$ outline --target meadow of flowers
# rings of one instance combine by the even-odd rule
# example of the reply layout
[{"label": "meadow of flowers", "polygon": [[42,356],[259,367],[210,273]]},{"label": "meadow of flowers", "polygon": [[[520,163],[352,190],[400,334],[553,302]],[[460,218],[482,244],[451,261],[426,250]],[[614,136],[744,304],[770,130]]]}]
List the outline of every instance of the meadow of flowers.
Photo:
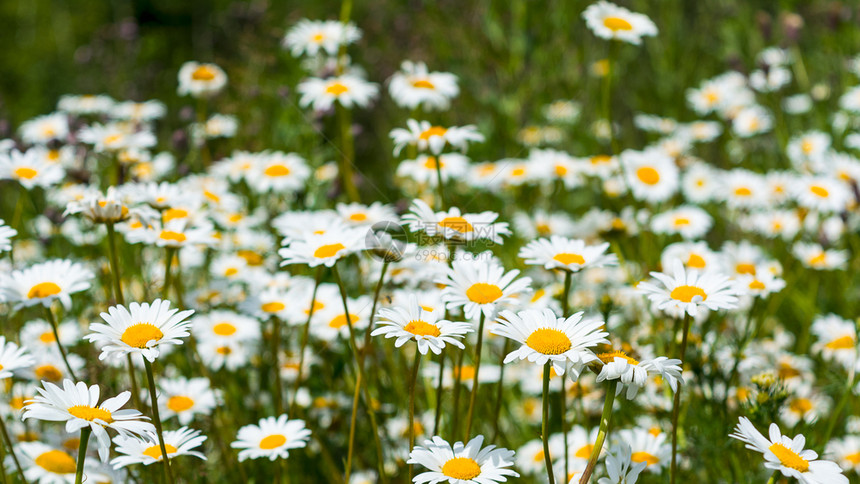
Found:
[{"label": "meadow of flowers", "polygon": [[[172,91],[163,98],[121,98],[70,86],[51,112],[20,120],[0,141],[0,456],[2,483],[475,483],[857,483],[860,464],[858,318],[860,246],[860,58],[855,44],[860,8],[832,2],[811,3],[804,13],[758,11],[719,0],[685,2],[574,2],[554,14],[526,1],[481,9],[486,45],[445,63],[472,17],[427,20],[451,31],[446,41],[414,49],[361,29],[380,20],[346,0],[321,19],[291,17],[262,51],[221,64],[217,54],[168,66]],[[269,89],[260,55],[275,57],[294,82]],[[681,25],[687,21],[723,31],[719,50]],[[581,43],[551,45],[541,28],[558,29],[562,20]],[[399,56],[389,71],[361,63],[378,52]],[[474,75],[483,61],[494,75]]]}]

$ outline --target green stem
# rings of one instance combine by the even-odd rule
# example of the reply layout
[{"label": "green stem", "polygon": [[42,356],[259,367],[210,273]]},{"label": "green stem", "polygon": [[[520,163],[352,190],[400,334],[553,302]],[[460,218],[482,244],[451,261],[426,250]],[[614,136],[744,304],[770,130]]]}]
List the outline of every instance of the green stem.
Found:
[{"label": "green stem", "polygon": [[436,395],[436,405],[434,419],[434,426],[433,435],[438,435],[440,425],[443,394],[444,368],[445,366],[445,351],[443,349],[439,356],[439,367],[435,397]]},{"label": "green stem", "polygon": [[549,448],[549,387],[551,368],[550,361],[544,365],[543,372],[543,383],[542,406],[542,427],[541,434],[543,445],[543,449],[549,484],[555,484],[555,478],[552,466],[552,460]]},{"label": "green stem", "polygon": [[617,380],[609,380],[607,387],[606,394],[597,437],[589,462],[580,479],[579,484],[587,484],[594,470],[605,441],[609,433],[610,429],[612,414],[612,409],[616,393],[617,384]]},{"label": "green stem", "polygon": [[499,380],[497,384],[497,391],[493,414],[494,416],[493,420],[494,426],[492,441],[495,441],[499,431],[499,425],[501,409],[503,397],[504,384],[503,384],[506,365],[503,363],[506,356],[510,351],[510,345],[512,340],[506,337],[499,364],[500,368]]},{"label": "green stem", "polygon": [[25,484],[29,483],[28,482],[25,476],[24,471],[18,459],[9,434],[5,424],[5,420],[0,416],[0,433],[2,433],[3,442],[9,450],[9,454],[11,457],[22,482]]},{"label": "green stem", "polygon": [[148,359],[144,358],[144,362],[147,378],[154,423],[159,441],[164,469],[164,473],[169,484],[174,484],[174,480],[163,435],[163,431],[157,400],[157,393],[152,366]]},{"label": "green stem", "polygon": [[[677,475],[677,445],[678,423],[680,412],[680,400],[682,389],[682,384],[679,380],[677,390],[674,396],[672,419],[672,456],[671,465],[670,484],[675,484]],[[689,313],[685,313],[683,324],[683,329],[680,353],[681,364],[683,368],[688,338],[689,328],[691,318]]]},{"label": "green stem", "polygon": [[171,280],[172,274],[171,270],[176,249],[172,247],[166,247],[164,283],[161,295],[162,299],[168,299],[169,293],[169,289],[172,281]]},{"label": "green stem", "polygon": [[[408,451],[411,452],[414,447],[415,439],[414,414],[415,414],[415,397],[418,372],[420,364],[421,354],[416,347],[409,389],[409,406]],[[413,469],[412,465],[407,464],[408,472],[408,477],[407,482],[412,482],[412,475]]]},{"label": "green stem", "polygon": [[299,364],[297,375],[292,394],[292,401],[290,407],[292,413],[295,409],[298,392],[300,388],[302,380],[305,352],[309,339],[309,329],[314,312],[316,303],[316,298],[322,275],[323,270],[323,266],[319,266],[316,275],[314,288],[312,293],[312,297],[308,311],[308,316],[304,328],[300,347]]},{"label": "green stem", "polygon": [[478,329],[478,340],[475,350],[473,383],[471,393],[469,408],[467,415],[467,422],[464,441],[467,441],[471,435],[471,431],[479,384],[479,375],[483,338],[483,329],[485,320],[485,316],[483,312],[481,312]]},{"label": "green stem", "polygon": [[[115,231],[113,222],[106,224],[108,238],[109,258],[114,284],[114,297],[117,303],[121,305],[125,304],[121,281],[120,267],[119,263]],[[132,391],[133,401],[136,409],[141,409],[142,407],[140,400],[139,391],[135,371],[131,354],[127,354],[127,359],[128,369]]]},{"label": "green stem", "polygon": [[281,322],[279,317],[273,315],[272,320],[273,329],[272,342],[272,355],[274,370],[273,401],[275,409],[275,415],[279,415],[283,413],[282,404],[283,390],[280,372],[281,370],[279,361],[280,357]]},{"label": "green stem", "polygon": [[441,171],[441,155],[435,156],[435,168],[437,181],[438,205],[439,210],[444,210],[446,206],[444,195],[444,186]]},{"label": "green stem", "polygon": [[[564,449],[564,472],[565,480],[569,475],[569,469],[570,465],[569,458],[569,443],[566,418],[566,381],[563,374],[561,377],[561,405],[560,409],[562,430]],[[564,276],[564,286],[562,298],[562,317],[567,318],[569,309],[570,292],[572,283],[572,276],[573,272],[568,270]]]},{"label": "green stem", "polygon": [[459,411],[461,387],[463,382],[462,379],[462,373],[464,357],[466,350],[462,349],[459,353],[455,368],[451,371],[454,378],[454,384],[453,405],[452,412],[453,414],[451,432],[452,435],[456,434],[459,422]]},{"label": "green stem", "polygon": [[82,484],[83,480],[83,475],[88,441],[92,430],[89,426],[87,426],[81,429],[79,447],[77,459],[76,471],[75,484]]},{"label": "green stem", "polygon": [[354,183],[353,176],[354,140],[351,130],[351,118],[349,110],[338,104],[336,107],[336,113],[340,130],[340,147],[341,153],[339,169],[344,190],[351,202],[356,202],[360,201],[358,190]]},{"label": "green stem", "polygon": [[44,306],[46,317],[51,325],[53,334],[58,348],[60,352],[66,368],[69,374],[74,381],[78,381],[78,380],[73,370],[68,361],[67,353],[61,342],[58,332],[58,325],[50,306]]}]

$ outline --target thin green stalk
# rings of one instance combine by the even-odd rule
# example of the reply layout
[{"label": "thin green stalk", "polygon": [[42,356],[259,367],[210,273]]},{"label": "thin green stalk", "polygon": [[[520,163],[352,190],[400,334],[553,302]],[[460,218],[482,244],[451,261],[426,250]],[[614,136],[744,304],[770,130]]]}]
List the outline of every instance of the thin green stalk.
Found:
[{"label": "thin green stalk", "polygon": [[162,299],[168,299],[171,282],[172,273],[171,271],[176,248],[170,247],[166,247],[164,283],[161,295]]},{"label": "thin green stalk", "polygon": [[8,482],[6,467],[5,462],[5,445],[0,445],[0,483],[7,484]]},{"label": "thin green stalk", "polygon": [[275,410],[275,415],[279,415],[283,413],[282,404],[283,393],[282,382],[280,372],[281,370],[279,361],[280,357],[281,322],[279,317],[273,316],[272,318],[273,332],[271,345],[272,357],[274,369],[274,383],[272,391],[273,393],[273,402]]},{"label": "thin green stalk", "polygon": [[[409,406],[408,451],[411,452],[414,447],[415,439],[414,414],[415,414],[415,397],[418,372],[420,364],[421,355],[416,346],[415,354],[409,388]],[[413,469],[412,465],[407,464],[408,472],[408,477],[407,482],[412,482],[412,475]]]},{"label": "thin green stalk", "polygon": [[473,383],[470,400],[469,409],[467,415],[467,422],[464,441],[467,441],[471,435],[471,431],[479,384],[479,371],[480,367],[483,337],[483,329],[485,320],[485,316],[483,312],[481,312],[478,329],[478,339],[475,351]]},{"label": "thin green stalk", "polygon": [[439,210],[445,210],[446,205],[444,195],[444,186],[441,171],[441,155],[435,157],[435,168],[437,181],[438,205]]},{"label": "thin green stalk", "polygon": [[439,367],[436,390],[435,396],[436,398],[436,405],[434,419],[434,426],[433,435],[438,435],[440,425],[443,394],[444,368],[445,366],[445,351],[443,349],[439,356]]},{"label": "thin green stalk", "polygon": [[89,426],[87,426],[81,429],[79,447],[77,459],[76,471],[75,484],[82,484],[83,480],[83,474],[88,441],[92,430]]},{"label": "thin green stalk", "polygon": [[543,372],[542,414],[542,423],[541,436],[543,444],[543,449],[547,472],[548,480],[549,484],[555,484],[555,478],[552,466],[552,459],[550,454],[549,445],[549,387],[551,367],[550,361],[544,365]]},{"label": "thin green stalk", "polygon": [[359,362],[363,371],[365,370],[366,358],[372,347],[372,342],[371,335],[372,331],[379,299],[384,282],[385,275],[390,262],[385,260],[382,265],[379,278],[375,290],[369,320],[369,324],[364,336],[364,341],[362,349],[359,355]]},{"label": "thin green stalk", "polygon": [[[677,475],[677,445],[678,423],[680,411],[680,398],[682,390],[682,384],[679,380],[677,390],[674,396],[672,419],[672,456],[671,465],[670,484],[675,484]],[[691,318],[689,313],[685,313],[682,332],[683,330],[680,352],[681,364],[683,367],[688,338],[689,328]]]},{"label": "thin green stalk", "polygon": [[616,393],[617,384],[617,380],[609,380],[607,387],[607,392],[605,397],[604,406],[601,417],[599,429],[596,441],[592,450],[592,453],[586,468],[583,473],[578,484],[587,484],[594,470],[606,439],[609,434],[612,416],[612,409]]},{"label": "thin green stalk", "polygon": [[462,373],[464,356],[466,351],[465,349],[461,349],[459,353],[455,368],[451,371],[454,378],[454,389],[452,413],[453,414],[451,430],[450,431],[451,435],[455,435],[459,424],[459,412],[460,396],[462,383]]},{"label": "thin green stalk", "polygon": [[302,382],[305,352],[309,339],[309,330],[311,322],[315,309],[317,292],[321,281],[322,276],[323,266],[319,266],[317,270],[313,292],[306,322],[304,326],[302,338],[300,346],[299,365],[296,379],[294,383],[290,408],[291,414],[295,409],[298,392]]},{"label": "thin green stalk", "polygon": [[497,384],[497,391],[493,415],[494,428],[491,441],[495,441],[499,431],[499,426],[500,416],[504,390],[504,381],[505,367],[504,360],[510,351],[511,339],[505,337],[505,340],[499,364],[500,368],[499,380]]},{"label": "thin green stalk", "polygon": [[[561,401],[560,411],[561,415],[561,421],[564,449],[564,475],[566,479],[569,475],[570,461],[569,452],[569,443],[566,418],[566,381],[563,374],[561,377],[561,393],[560,397]],[[567,318],[569,309],[570,290],[572,283],[572,271],[566,270],[564,277],[564,285],[562,297],[562,317]]]},{"label": "thin green stalk", "polygon": [[154,423],[159,441],[162,458],[164,473],[169,484],[174,484],[174,480],[163,435],[163,431],[157,400],[157,393],[152,366],[148,359],[144,358],[144,362],[148,384]]},{"label": "thin green stalk", "polygon": [[2,433],[3,442],[9,450],[9,454],[11,457],[21,480],[23,483],[27,484],[28,482],[25,476],[24,471],[18,459],[9,434],[5,425],[5,420],[0,416],[0,433]]},{"label": "thin green stalk", "polygon": [[350,111],[339,104],[336,107],[336,114],[340,131],[340,150],[341,152],[339,169],[344,190],[348,198],[352,202],[356,202],[360,201],[359,194],[354,182],[353,177],[354,139],[351,130],[351,120]]},{"label": "thin green stalk", "polygon": [[68,361],[67,353],[61,342],[58,332],[58,327],[56,319],[53,314],[51,307],[49,306],[44,306],[46,317],[50,323],[57,346],[60,352],[66,368],[69,374],[74,381],[78,381],[78,380],[71,366]]}]

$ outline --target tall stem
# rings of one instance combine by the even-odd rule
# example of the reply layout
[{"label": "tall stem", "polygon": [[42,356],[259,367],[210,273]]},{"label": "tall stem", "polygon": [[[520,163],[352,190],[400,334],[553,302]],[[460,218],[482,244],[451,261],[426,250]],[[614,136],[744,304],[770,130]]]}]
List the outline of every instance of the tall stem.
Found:
[{"label": "tall stem", "polygon": [[483,329],[485,320],[485,316],[483,312],[481,312],[478,329],[478,339],[475,351],[474,366],[474,371],[473,382],[468,413],[467,414],[467,423],[464,441],[467,441],[471,435],[471,431],[479,384],[479,374],[481,359],[483,336]]},{"label": "tall stem", "polygon": [[164,469],[164,473],[169,484],[174,484],[174,480],[164,439],[162,424],[160,418],[157,400],[157,393],[152,366],[148,359],[144,358],[144,362],[148,384],[153,417],[153,422],[156,428]]},{"label": "tall stem", "polygon": [[300,347],[299,364],[292,394],[292,399],[290,407],[291,413],[295,408],[298,394],[302,381],[305,352],[309,339],[309,330],[311,322],[315,310],[317,293],[321,281],[323,266],[319,266],[317,270],[314,287],[310,304],[308,311],[308,316],[304,328]]},{"label": "tall stem", "polygon": [[437,183],[438,202],[438,206],[439,210],[445,210],[446,205],[444,195],[444,187],[442,175],[441,170],[441,154],[435,157],[435,168]]},{"label": "tall stem", "polygon": [[281,370],[279,361],[280,357],[281,322],[279,317],[273,315],[272,320],[273,331],[272,340],[272,355],[274,370],[273,401],[275,409],[275,415],[279,415],[283,413],[282,406],[283,390],[280,372]]},{"label": "tall stem", "polygon": [[504,360],[510,351],[511,339],[505,337],[505,341],[499,363],[500,369],[499,380],[497,384],[497,391],[493,415],[493,428],[492,441],[495,441],[499,431],[499,424],[504,388],[504,383],[505,367]]},{"label": "tall stem", "polygon": [[[119,263],[115,231],[113,222],[106,224],[108,238],[109,256],[109,260],[114,283],[114,297],[117,303],[121,305],[125,304],[121,281],[121,275],[119,269]],[[142,409],[139,393],[139,388],[137,383],[135,371],[131,354],[127,354],[127,363],[132,391],[132,395],[135,408]]]},{"label": "tall stem", "polygon": [[443,394],[444,368],[445,368],[445,351],[443,349],[439,356],[439,367],[436,390],[435,394],[436,404],[434,419],[434,426],[433,435],[438,435],[441,418],[441,414]]},{"label": "tall stem", "polygon": [[83,480],[83,474],[88,441],[92,430],[89,426],[87,426],[81,429],[79,447],[77,459],[76,471],[75,484],[82,484]]},{"label": "tall stem", "polygon": [[364,336],[364,343],[362,347],[362,350],[359,355],[359,360],[362,370],[366,368],[365,366],[366,358],[372,347],[372,342],[371,335],[372,331],[379,299],[384,282],[385,275],[390,262],[384,260],[380,271],[380,275],[375,290],[369,320],[369,324]]},{"label": "tall stem", "polygon": [[[671,465],[670,484],[675,484],[677,475],[677,446],[678,424],[680,409],[680,401],[682,389],[682,384],[679,380],[677,390],[674,396],[672,419],[672,456]],[[689,313],[685,313],[682,331],[682,340],[680,350],[681,365],[683,366],[684,362],[688,338],[689,327],[691,318]]]},{"label": "tall stem", "polygon": [[340,130],[340,148],[341,152],[339,169],[343,186],[348,198],[352,202],[358,202],[360,199],[359,194],[354,182],[353,177],[354,139],[351,130],[351,121],[350,111],[339,104],[336,107],[336,113]]},{"label": "tall stem", "polygon": [[2,433],[3,442],[9,450],[9,454],[12,459],[20,478],[23,483],[27,484],[28,482],[25,476],[24,471],[18,459],[9,434],[5,424],[5,420],[0,415],[0,433]]},{"label": "tall stem", "polygon": [[552,466],[552,460],[549,448],[549,387],[551,366],[549,361],[544,365],[543,372],[542,414],[542,423],[541,436],[543,444],[543,449],[549,484],[555,484],[555,478]]},{"label": "tall stem", "polygon": [[[561,393],[560,397],[561,401],[560,411],[561,415],[561,421],[564,449],[564,474],[566,480],[569,475],[570,460],[569,451],[569,442],[567,429],[566,412],[566,383],[565,376],[561,375]],[[562,297],[562,317],[567,319],[569,308],[570,291],[572,283],[572,271],[566,270],[564,277],[564,285]]]},{"label": "tall stem", "polygon": [[173,260],[176,250],[176,248],[170,247],[166,248],[165,262],[165,266],[164,283],[161,295],[162,299],[168,299],[169,293],[169,289],[171,285],[172,272],[171,272]]},{"label": "tall stem", "polygon": [[[414,447],[415,439],[415,428],[414,424],[415,404],[415,397],[418,372],[420,364],[421,354],[416,347],[409,389],[409,407],[408,450],[410,453]],[[407,482],[412,482],[412,465],[407,464],[408,470],[408,477]]]},{"label": "tall stem", "polygon": [[78,380],[68,360],[66,351],[61,342],[58,332],[58,324],[49,304],[48,306],[44,306],[46,317],[50,323],[57,346],[60,352],[66,368],[69,374],[74,381],[78,381]]},{"label": "tall stem", "polygon": [[456,366],[452,371],[452,376],[454,376],[454,383],[453,406],[452,410],[453,418],[451,419],[452,425],[450,434],[455,435],[459,424],[459,411],[461,387],[463,382],[462,375],[464,357],[466,350],[462,348],[459,352]]},{"label": "tall stem", "polygon": [[617,380],[609,380],[607,387],[607,393],[605,397],[604,406],[601,418],[598,434],[588,463],[580,479],[579,484],[587,484],[595,468],[605,441],[609,433],[612,415],[612,409],[616,393],[617,384]]}]

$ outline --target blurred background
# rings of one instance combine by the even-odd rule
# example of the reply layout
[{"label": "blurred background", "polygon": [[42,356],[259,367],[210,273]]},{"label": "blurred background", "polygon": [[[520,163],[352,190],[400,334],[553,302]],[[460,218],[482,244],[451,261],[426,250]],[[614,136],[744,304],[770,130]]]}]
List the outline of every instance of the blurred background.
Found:
[{"label": "blurred background", "polygon": [[[303,140],[320,143],[313,129],[326,130],[332,116],[317,118],[298,109],[294,87],[303,75],[298,62],[279,46],[285,30],[302,18],[337,19],[341,2],[320,0],[240,1],[111,0],[87,2],[50,0],[2,0],[0,8],[0,137],[11,136],[23,120],[52,111],[60,94],[107,94],[119,100],[159,99],[168,105],[170,115],[160,128],[160,149],[171,149],[194,114],[191,100],[176,96],[176,72],[188,59],[221,64],[230,78],[228,90],[213,101],[213,110],[239,117],[240,135],[215,147],[216,157],[236,148],[298,150]],[[349,53],[374,82],[384,83],[404,59],[425,61],[432,70],[450,71],[460,76],[462,93],[450,112],[433,115],[432,121],[451,124],[476,124],[489,139],[469,153],[476,160],[522,156],[525,152],[515,133],[540,120],[540,107],[556,99],[573,99],[583,104],[581,131],[563,139],[558,147],[577,155],[592,155],[605,148],[586,132],[599,115],[600,79],[594,74],[593,63],[606,57],[610,43],[595,38],[586,28],[580,14],[591,1],[567,0],[378,0],[355,2],[352,18],[365,34]],[[632,126],[632,112],[654,113],[683,120],[693,119],[684,99],[685,89],[727,69],[752,70],[755,56],[764,46],[777,45],[801,51],[810,82],[842,87],[850,81],[843,62],[860,51],[860,1],[807,0],[622,0],[617,3],[651,16],[661,33],[640,46],[617,45],[618,68],[613,97],[622,147],[639,147],[644,141]],[[393,166],[388,131],[410,117],[383,95],[371,109],[355,111],[357,163],[366,173],[380,167],[382,181]],[[309,158],[332,158],[323,145],[318,152],[301,154]],[[837,102],[835,95],[819,106],[823,114]]]}]

